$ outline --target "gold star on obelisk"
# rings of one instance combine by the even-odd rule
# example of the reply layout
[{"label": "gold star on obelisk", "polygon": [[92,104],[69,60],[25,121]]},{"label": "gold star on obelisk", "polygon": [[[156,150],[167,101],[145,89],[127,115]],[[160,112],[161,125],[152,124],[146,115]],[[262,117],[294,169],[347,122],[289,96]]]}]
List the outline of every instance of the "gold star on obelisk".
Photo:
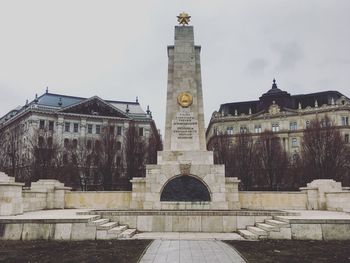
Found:
[{"label": "gold star on obelisk", "polygon": [[187,26],[190,21],[191,15],[190,17],[187,13],[183,12],[181,13],[177,16],[179,24],[185,26],[186,24]]}]

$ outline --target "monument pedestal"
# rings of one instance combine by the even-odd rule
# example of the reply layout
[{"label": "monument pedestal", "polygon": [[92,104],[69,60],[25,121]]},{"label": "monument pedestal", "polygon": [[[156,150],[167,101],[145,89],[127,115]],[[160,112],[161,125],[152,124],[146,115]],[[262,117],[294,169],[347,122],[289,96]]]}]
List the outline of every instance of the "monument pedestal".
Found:
[{"label": "monument pedestal", "polygon": [[[158,158],[159,164],[146,166],[146,178],[133,178],[132,185],[133,183],[131,209],[161,210],[175,210],[179,209],[204,210],[232,210],[240,209],[240,205],[238,195],[238,184],[240,181],[236,178],[225,178],[225,172],[224,165],[216,165],[212,164],[212,152],[166,152],[158,152]],[[202,162],[205,158],[206,162]]]}]

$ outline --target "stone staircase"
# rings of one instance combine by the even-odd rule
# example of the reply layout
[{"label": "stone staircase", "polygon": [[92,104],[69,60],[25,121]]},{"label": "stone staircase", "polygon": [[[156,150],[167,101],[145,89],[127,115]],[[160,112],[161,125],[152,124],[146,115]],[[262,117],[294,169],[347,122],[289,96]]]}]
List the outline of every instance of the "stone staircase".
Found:
[{"label": "stone staircase", "polygon": [[125,225],[121,225],[117,222],[110,221],[109,219],[101,218],[99,215],[97,218],[87,224],[90,226],[95,226],[96,228],[96,240],[117,239],[126,239],[130,238],[134,235],[136,234],[137,230],[135,229],[130,229]]},{"label": "stone staircase", "polygon": [[291,239],[291,229],[290,225],[288,221],[284,221],[281,217],[276,216],[271,219],[267,219],[262,223],[255,223],[255,226],[249,226],[245,229],[239,229],[238,232],[243,238],[250,240],[273,239]]}]

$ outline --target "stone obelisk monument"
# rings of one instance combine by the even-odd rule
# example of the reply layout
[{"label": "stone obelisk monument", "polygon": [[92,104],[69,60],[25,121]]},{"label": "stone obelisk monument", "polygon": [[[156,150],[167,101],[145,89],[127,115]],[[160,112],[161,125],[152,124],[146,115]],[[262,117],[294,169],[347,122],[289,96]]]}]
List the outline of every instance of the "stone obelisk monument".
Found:
[{"label": "stone obelisk monument", "polygon": [[234,178],[225,178],[224,165],[214,165],[212,152],[206,150],[203,101],[200,61],[200,47],[194,44],[194,28],[187,25],[190,18],[187,13],[182,13],[178,16],[179,26],[175,26],[175,40],[173,46],[168,46],[168,75],[164,151],[158,152],[157,165],[146,165],[146,178],[133,178],[132,208],[139,209],[239,209],[238,192],[238,180]]},{"label": "stone obelisk monument", "polygon": [[194,34],[192,26],[175,26],[175,46],[168,46],[168,78],[167,97],[166,120],[164,148],[165,151],[206,151],[206,146],[204,122],[203,102],[200,61],[200,46],[194,46]]}]

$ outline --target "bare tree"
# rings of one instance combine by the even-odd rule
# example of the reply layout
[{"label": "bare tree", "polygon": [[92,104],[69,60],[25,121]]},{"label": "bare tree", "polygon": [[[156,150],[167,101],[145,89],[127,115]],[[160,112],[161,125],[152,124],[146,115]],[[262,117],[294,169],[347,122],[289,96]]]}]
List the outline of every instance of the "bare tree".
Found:
[{"label": "bare tree", "polygon": [[235,176],[234,166],[233,145],[232,140],[232,136],[231,136],[224,134],[218,134],[212,138],[208,146],[208,150],[209,150],[213,151],[214,161],[215,164],[224,164],[225,166],[225,176],[227,177],[231,177]]},{"label": "bare tree", "polygon": [[146,154],[145,149],[146,145],[144,139],[139,134],[136,124],[132,120],[129,124],[125,139],[125,147],[126,167],[126,171],[127,179],[129,180],[134,177],[145,177],[145,160]]},{"label": "bare tree", "polygon": [[343,175],[345,172],[347,165],[350,161],[349,156],[348,149],[337,127],[333,125],[329,117],[325,115],[325,119],[320,120],[317,118],[311,121],[309,127],[304,131],[303,140],[301,146],[301,154],[304,176],[306,181],[310,181],[314,179],[318,179],[331,178],[337,180],[343,180]]},{"label": "bare tree", "polygon": [[31,146],[32,153],[31,154],[32,167],[30,181],[35,181],[41,179],[54,179],[61,180],[62,170],[63,166],[62,157],[62,147],[60,143],[54,140],[52,132],[45,129],[36,130],[36,131],[33,133],[37,135],[32,138],[28,139]]},{"label": "bare tree", "polygon": [[18,124],[9,128],[8,130],[2,130],[0,133],[0,160],[1,158],[0,165],[0,169],[3,170],[11,176],[14,176],[17,180],[20,175],[20,171],[22,163],[21,146],[22,148],[22,139],[25,131],[22,124]]},{"label": "bare tree", "polygon": [[254,174],[254,170],[256,155],[254,149],[254,142],[251,133],[241,133],[235,137],[236,141],[233,147],[233,155],[232,162],[234,165],[233,171],[235,176],[242,180],[240,186],[242,190],[251,190],[252,188]]},{"label": "bare tree", "polygon": [[269,131],[264,131],[257,140],[255,144],[255,149],[257,156],[257,170],[256,168],[257,177],[261,180],[258,184],[261,186],[265,184],[264,182],[266,179],[269,190],[278,190],[281,185],[281,181],[284,176],[286,171],[288,167],[288,162],[287,153],[284,151],[279,138],[273,132]]},{"label": "bare tree", "polygon": [[163,148],[162,141],[159,135],[152,132],[149,138],[148,142],[146,146],[147,158],[147,164],[156,164],[157,162],[157,151],[161,151]]},{"label": "bare tree", "polygon": [[113,190],[113,182],[118,181],[120,174],[117,172],[121,171],[118,169],[122,164],[117,160],[118,154],[118,144],[117,137],[115,131],[115,127],[112,125],[107,125],[102,128],[101,141],[95,141],[95,152],[96,150],[95,158],[98,168],[100,176],[101,174],[102,184],[103,190]]},{"label": "bare tree", "polygon": [[6,150],[6,141],[5,134],[4,132],[0,132],[0,171],[5,171],[6,169],[6,155],[7,157]]}]

